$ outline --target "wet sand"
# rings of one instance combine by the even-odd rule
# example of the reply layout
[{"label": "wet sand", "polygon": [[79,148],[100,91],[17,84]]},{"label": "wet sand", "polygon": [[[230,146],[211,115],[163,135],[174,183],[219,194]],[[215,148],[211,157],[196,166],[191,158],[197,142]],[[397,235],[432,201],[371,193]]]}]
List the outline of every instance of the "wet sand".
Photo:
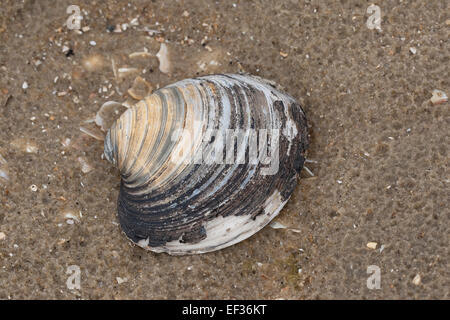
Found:
[{"label": "wet sand", "polygon": [[[68,30],[66,9],[74,1],[6,1],[1,1],[0,18],[0,299],[370,299],[449,298],[449,180],[449,103],[433,104],[430,99],[435,88],[449,93],[449,4],[445,1],[388,1],[380,3],[381,31],[367,27],[368,1],[338,1],[325,5],[323,1],[158,1],[112,2],[76,1],[83,17],[80,31]],[[188,77],[226,72],[254,74],[277,82],[303,105],[309,121],[311,141],[306,165],[313,175],[303,169],[296,192],[276,220],[288,228],[278,229],[267,227],[247,240],[224,250],[203,255],[177,257],[147,252],[127,241],[119,228],[116,213],[119,179],[118,171],[102,158],[103,143],[81,132],[80,126],[96,129],[90,121],[105,101],[124,101],[137,74],[157,88]],[[169,75],[160,71],[156,55],[162,42],[168,45],[172,69]],[[68,266],[78,265],[81,275],[79,289],[67,287]],[[380,271],[380,289],[367,287],[368,267]],[[112,59],[117,68],[137,68],[136,72],[119,78],[113,73]],[[129,54],[146,50],[150,54],[129,58]]]}]

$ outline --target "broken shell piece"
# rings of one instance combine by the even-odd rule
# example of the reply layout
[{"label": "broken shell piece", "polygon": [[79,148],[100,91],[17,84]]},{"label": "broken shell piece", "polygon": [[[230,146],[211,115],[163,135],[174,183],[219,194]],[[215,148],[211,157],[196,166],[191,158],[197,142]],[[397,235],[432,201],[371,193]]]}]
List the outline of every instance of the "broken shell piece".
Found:
[{"label": "broken shell piece", "polygon": [[433,90],[431,99],[429,100],[435,105],[444,103],[448,101],[448,97],[445,92],[436,89],[434,90]]},{"label": "broken shell piece", "polygon": [[274,229],[286,229],[287,227],[279,222],[275,221],[271,223],[270,224],[269,226]]},{"label": "broken shell piece", "polygon": [[71,212],[67,212],[67,214],[66,212],[64,216],[66,220],[67,219],[71,219],[74,220],[79,221],[78,216],[77,216]]},{"label": "broken shell piece", "polygon": [[165,43],[161,43],[160,49],[156,55],[156,56],[159,60],[159,68],[162,73],[166,73],[166,74],[171,72],[172,67],[170,59],[169,49],[167,45]]},{"label": "broken shell piece", "polygon": [[78,223],[80,222],[80,218],[74,213],[70,210],[63,212],[64,218],[67,224],[72,225],[76,222]]},{"label": "broken shell piece", "polygon": [[95,117],[95,121],[96,125],[100,127],[102,131],[107,131],[112,124],[127,108],[122,105],[121,103],[113,101],[106,101],[100,108]]},{"label": "broken shell piece", "polygon": [[116,277],[116,280],[118,284],[121,284],[127,282],[127,278]]},{"label": "broken shell piece", "polygon": [[412,283],[417,286],[420,285],[421,281],[421,277],[420,274],[415,274],[417,275],[413,278]]},{"label": "broken shell piece", "polygon": [[5,160],[1,154],[0,155],[0,183],[2,180],[7,182],[10,180],[9,173],[7,169],[7,163],[6,158]]},{"label": "broken shell piece", "polygon": [[119,77],[125,77],[131,74],[135,73],[139,73],[139,69],[131,67],[121,67],[123,68],[118,68],[117,72]]},{"label": "broken shell piece", "polygon": [[87,160],[82,157],[78,157],[77,159],[81,166],[81,171],[84,173],[88,173],[94,169],[87,161]]},{"label": "broken shell piece", "polygon": [[149,57],[153,56],[147,51],[143,51],[141,52],[134,52],[130,54],[129,53],[129,58]]},{"label": "broken shell piece", "polygon": [[147,32],[149,36],[154,36],[152,35],[160,34],[161,32],[161,31],[149,28],[150,27],[145,26],[141,29],[138,29],[138,31],[140,31]]},{"label": "broken shell piece", "polygon": [[367,246],[369,249],[374,249],[372,250],[376,249],[378,244],[376,243],[378,242],[369,242],[368,241]]},{"label": "broken shell piece", "polygon": [[118,77],[118,72],[116,64],[114,58],[111,58],[111,64],[113,73],[114,75],[114,77],[117,81]]},{"label": "broken shell piece", "polygon": [[128,91],[129,95],[133,98],[137,100],[141,100],[151,93],[152,89],[153,89],[151,84],[141,77],[139,75],[134,81],[133,85]]},{"label": "broken shell piece", "polygon": [[0,181],[2,180],[7,181],[11,180],[10,179],[8,171],[4,168],[0,166]]},{"label": "broken shell piece", "polygon": [[80,131],[97,140],[103,141],[104,139],[104,133],[97,128],[84,126],[80,126]]}]

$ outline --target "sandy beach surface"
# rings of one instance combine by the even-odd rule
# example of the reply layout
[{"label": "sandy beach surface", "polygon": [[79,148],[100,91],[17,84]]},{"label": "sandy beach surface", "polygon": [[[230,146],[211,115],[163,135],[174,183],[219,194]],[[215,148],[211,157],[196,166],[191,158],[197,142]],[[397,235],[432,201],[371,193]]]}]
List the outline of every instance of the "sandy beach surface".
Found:
[{"label": "sandy beach surface", "polygon": [[[449,299],[449,141],[449,101],[430,100],[435,89],[449,95],[450,10],[448,1],[377,1],[373,7],[369,1],[351,0],[329,1],[212,1],[200,0],[170,1],[24,1],[2,0],[0,7],[0,299]],[[147,252],[131,244],[122,233],[115,213],[120,180],[118,171],[102,157],[103,143],[80,131],[80,127],[102,136],[92,121],[103,102],[129,100],[127,92],[138,74],[155,89],[185,78],[224,72],[253,74],[275,81],[300,102],[307,115],[311,140],[306,166],[290,201],[275,220],[286,228],[267,227],[242,243],[210,254],[178,257]],[[167,47],[170,72],[162,72],[157,54],[163,42]],[[74,12],[66,9],[75,4],[82,18],[79,27],[67,21]],[[79,270],[79,283],[72,281]]]}]

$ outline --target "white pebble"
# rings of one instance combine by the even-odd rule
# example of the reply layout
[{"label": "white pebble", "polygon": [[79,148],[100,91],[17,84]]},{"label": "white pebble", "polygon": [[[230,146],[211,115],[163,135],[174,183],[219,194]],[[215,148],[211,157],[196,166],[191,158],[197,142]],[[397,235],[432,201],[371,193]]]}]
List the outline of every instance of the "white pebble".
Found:
[{"label": "white pebble", "polygon": [[377,242],[368,242],[366,246],[370,249],[376,249],[377,245]]},{"label": "white pebble", "polygon": [[413,284],[417,286],[421,283],[421,278],[420,274],[417,274],[412,281]]},{"label": "white pebble", "polygon": [[271,223],[270,224],[269,226],[274,229],[283,229],[287,228],[286,226],[279,222],[275,221]]},{"label": "white pebble", "polygon": [[24,90],[28,88],[28,84],[25,80],[25,82],[23,82],[22,86],[22,90],[23,88]]},{"label": "white pebble", "polygon": [[96,46],[96,42],[92,40],[93,41],[91,41],[88,43],[92,46]]},{"label": "white pebble", "polygon": [[435,105],[447,102],[448,101],[448,97],[446,93],[440,90],[435,89],[432,93],[432,98],[429,100]]},{"label": "white pebble", "polygon": [[118,284],[121,284],[127,281],[127,278],[116,277],[116,282],[117,280]]}]

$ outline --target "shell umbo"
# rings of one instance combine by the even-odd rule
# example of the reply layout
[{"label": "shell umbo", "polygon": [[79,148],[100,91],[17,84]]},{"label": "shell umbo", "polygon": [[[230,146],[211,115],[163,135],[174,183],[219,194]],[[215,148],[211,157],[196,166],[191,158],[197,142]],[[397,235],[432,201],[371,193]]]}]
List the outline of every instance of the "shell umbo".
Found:
[{"label": "shell umbo", "polygon": [[203,253],[220,249],[244,240],[260,230],[276,216],[287,202],[297,183],[297,176],[303,165],[305,151],[308,143],[306,119],[302,108],[292,97],[279,91],[267,80],[247,75],[226,74],[207,76],[180,81],[156,91],[122,114],[108,132],[105,141],[105,157],[117,166],[121,175],[121,183],[118,201],[118,216],[122,229],[130,240],[151,251],[179,254]]}]

